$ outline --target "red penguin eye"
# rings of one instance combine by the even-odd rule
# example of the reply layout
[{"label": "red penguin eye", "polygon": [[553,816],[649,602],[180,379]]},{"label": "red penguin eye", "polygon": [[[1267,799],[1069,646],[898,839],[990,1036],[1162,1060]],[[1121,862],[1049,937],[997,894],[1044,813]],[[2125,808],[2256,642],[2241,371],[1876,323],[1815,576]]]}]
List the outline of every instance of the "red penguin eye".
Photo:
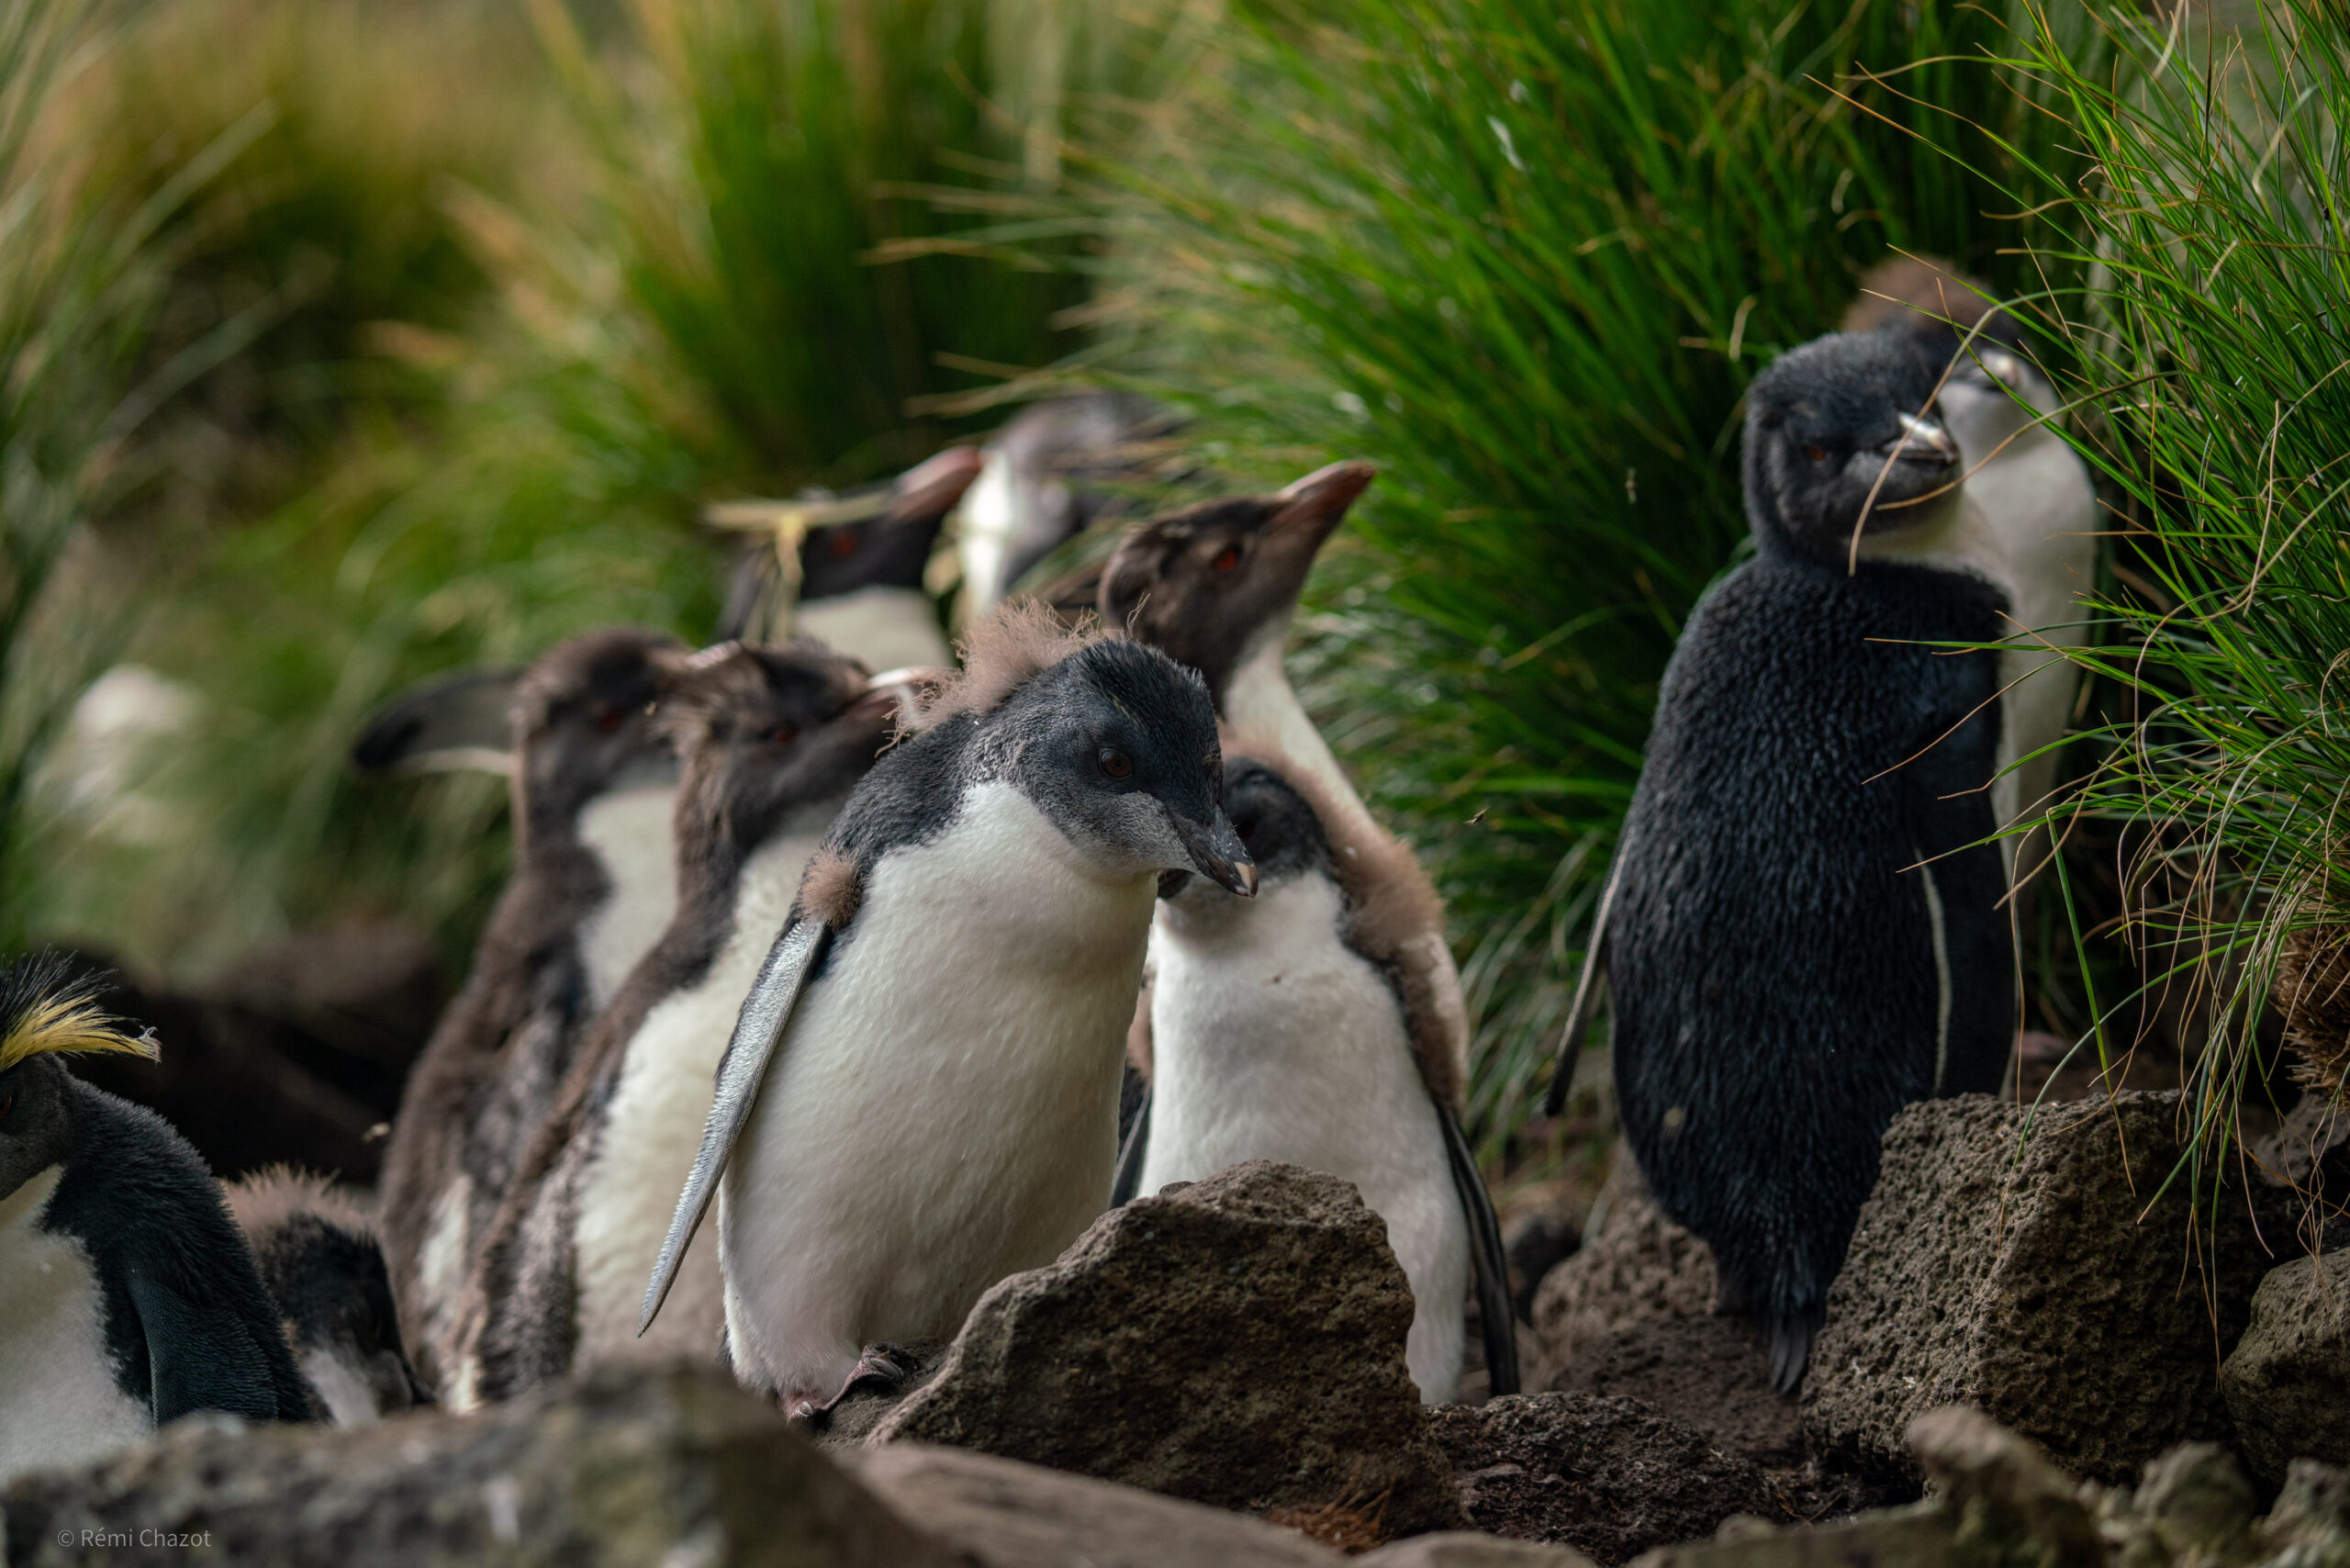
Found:
[{"label": "red penguin eye", "polygon": [[5,1122],[13,1109],[13,1096],[7,1095],[0,1095],[0,1122]]},{"label": "red penguin eye", "polygon": [[844,560],[856,554],[860,546],[860,542],[856,532],[848,529],[842,529],[834,533],[828,543],[828,551],[834,560]]},{"label": "red penguin eye", "polygon": [[625,712],[615,705],[599,704],[593,712],[594,722],[599,732],[606,734],[615,734],[625,722]]},{"label": "red penguin eye", "polygon": [[1218,574],[1229,573],[1237,567],[1240,560],[1241,553],[1237,544],[1227,544],[1216,554],[1212,563],[1212,569]]},{"label": "red penguin eye", "polygon": [[800,732],[796,724],[786,722],[777,726],[770,734],[768,737],[773,744],[779,745],[787,745],[795,742],[799,735]]},{"label": "red penguin eye", "polygon": [[1810,461],[1816,464],[1824,462],[1828,455],[1825,448],[1816,443],[1807,443],[1803,448],[1804,455]]},{"label": "red penguin eye", "polygon": [[1132,760],[1125,753],[1114,748],[1103,747],[1099,754],[1099,764],[1103,773],[1111,778],[1123,779],[1130,776],[1135,768]]}]

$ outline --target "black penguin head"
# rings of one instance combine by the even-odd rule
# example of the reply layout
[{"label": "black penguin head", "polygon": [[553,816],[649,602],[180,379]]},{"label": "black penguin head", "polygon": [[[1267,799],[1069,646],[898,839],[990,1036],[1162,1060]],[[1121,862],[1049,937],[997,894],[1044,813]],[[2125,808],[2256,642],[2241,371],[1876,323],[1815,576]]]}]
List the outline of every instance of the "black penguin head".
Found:
[{"label": "black penguin head", "polygon": [[[1227,759],[1224,771],[1224,804],[1234,829],[1256,866],[1261,887],[1274,887],[1304,875],[1332,876],[1332,853],[1326,834],[1313,806],[1272,766],[1250,756]],[[1238,908],[1227,892],[1199,878],[1180,873],[1162,879],[1161,893],[1190,914],[1212,914]]]},{"label": "black penguin head", "polygon": [[1333,464],[1273,494],[1197,504],[1143,524],[1124,541],[1101,580],[1099,607],[1107,625],[1167,652],[1203,673],[1219,704],[1232,674],[1292,610],[1316,554],[1376,474],[1368,462]]},{"label": "black penguin head", "polygon": [[800,640],[773,646],[722,644],[683,660],[661,715],[661,728],[676,747],[683,766],[677,818],[681,851],[689,856],[724,841],[745,854],[766,840],[791,811],[841,797],[864,776],[888,741],[899,707],[892,692],[869,690],[867,673],[859,662],[812,641]]},{"label": "black penguin head", "polygon": [[634,778],[660,777],[674,772],[674,756],[652,712],[674,677],[685,649],[672,637],[635,628],[613,628],[587,633],[558,644],[529,667],[516,688],[511,717],[519,817],[536,825],[569,820],[592,798]]},{"label": "black penguin head", "polygon": [[1762,544],[1841,566],[1854,547],[1854,537],[1887,534],[1933,522],[1956,499],[1958,448],[1936,413],[1928,409],[1944,365],[1912,335],[1897,331],[1831,334],[1785,354],[1755,379],[1749,390],[1744,460],[1745,491],[1751,522]]},{"label": "black penguin head", "polygon": [[981,771],[1010,780],[1105,875],[1121,878],[1154,872],[1195,871],[1246,897],[1255,890],[1257,870],[1224,809],[1222,759],[1213,708],[1201,678],[1155,649],[1118,639],[1096,638],[1032,676],[981,718],[973,753]]},{"label": "black penguin head", "polygon": [[339,1425],[363,1424],[375,1417],[433,1402],[405,1356],[386,1263],[372,1224],[320,1178],[298,1174],[280,1167],[238,1182],[226,1193],[230,1211],[244,1232],[263,1282],[280,1311],[299,1368]]},{"label": "black penguin head", "polygon": [[106,979],[102,971],[74,976],[71,963],[59,954],[22,958],[0,976],[0,1203],[6,1200],[37,1174],[76,1155],[76,1131],[69,1100],[70,1076],[61,1058],[71,1053],[122,1053],[153,1059],[158,1050],[151,1035],[133,1033],[97,1006],[95,1000]]},{"label": "black penguin head", "polygon": [[982,468],[982,456],[975,447],[951,447],[905,473],[889,487],[885,508],[876,516],[810,529],[800,544],[802,602],[834,597],[873,587],[920,588],[942,525]]}]

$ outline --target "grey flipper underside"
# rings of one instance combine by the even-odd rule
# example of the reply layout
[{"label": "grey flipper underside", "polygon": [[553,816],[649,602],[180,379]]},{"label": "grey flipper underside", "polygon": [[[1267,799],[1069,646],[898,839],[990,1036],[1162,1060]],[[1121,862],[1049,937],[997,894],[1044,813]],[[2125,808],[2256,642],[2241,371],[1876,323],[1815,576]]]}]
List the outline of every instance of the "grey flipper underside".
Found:
[{"label": "grey flipper underside", "polygon": [[1151,1089],[1146,1082],[1136,1116],[1125,1136],[1119,1152],[1110,1207],[1122,1208],[1136,1195],[1142,1175],[1148,1135],[1151,1107]]},{"label": "grey flipper underside", "polygon": [[1479,1168],[1454,1111],[1439,1099],[1437,1107],[1444,1135],[1450,1174],[1470,1226],[1473,1280],[1477,1297],[1490,1393],[1494,1395],[1516,1394],[1520,1387],[1513,1305],[1508,1283],[1506,1257],[1497,1217]]},{"label": "grey flipper underside", "polygon": [[740,1011],[738,1021],[717,1071],[713,1101],[697,1156],[645,1292],[637,1332],[640,1336],[650,1327],[671,1288],[685,1254],[717,1191],[717,1183],[755,1103],[774,1053],[809,981],[829,946],[834,928],[826,922],[802,917],[793,920],[776,941]]},{"label": "grey flipper underside", "polygon": [[1595,1012],[1605,981],[1610,917],[1627,859],[1627,845],[1620,842],[1595,920],[1592,938],[1569,1016],[1562,1029],[1555,1058],[1553,1072],[1545,1098],[1545,1114],[1555,1116],[1562,1112],[1572,1081],[1575,1066]]}]

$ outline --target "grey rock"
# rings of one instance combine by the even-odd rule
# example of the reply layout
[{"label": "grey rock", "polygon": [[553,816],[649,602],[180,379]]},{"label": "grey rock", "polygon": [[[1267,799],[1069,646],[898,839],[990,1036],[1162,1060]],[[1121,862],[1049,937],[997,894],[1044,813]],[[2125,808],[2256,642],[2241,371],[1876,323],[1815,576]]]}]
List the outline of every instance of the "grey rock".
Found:
[{"label": "grey rock", "polygon": [[2275,1568],[2350,1568],[2350,1471],[2306,1459],[2292,1462],[2276,1504],[2259,1529],[2264,1546],[2274,1554],[2267,1561]]},{"label": "grey rock", "polygon": [[1720,1452],[1699,1433],[1630,1399],[1557,1393],[1497,1398],[1480,1407],[1448,1406],[1432,1412],[1437,1437],[1454,1466],[1468,1518],[1480,1530],[1500,1536],[1570,1545],[1604,1565],[1619,1563],[1650,1548],[1708,1536],[1727,1518],[1742,1513],[1785,1522],[1788,1517],[1752,1462]]},{"label": "grey rock", "polygon": [[1803,1398],[1804,1427],[1824,1460],[1870,1470],[1919,1473],[1901,1436],[1915,1417],[1945,1404],[1972,1405],[2046,1450],[2068,1473],[2119,1484],[2176,1442],[2230,1436],[2229,1416],[2217,1389],[2215,1347],[2232,1347],[2246,1322],[2254,1286],[2270,1263],[2241,1202],[2193,1204],[2171,1174],[2179,1156],[2179,1096],[2127,1092],[2112,1098],[2041,1107],[2025,1141],[2025,1112],[1984,1095],[1922,1103],[1905,1109],[1885,1134],[1883,1170],[1833,1288]]},{"label": "grey rock", "polygon": [[897,1443],[869,1450],[849,1462],[861,1480],[902,1515],[966,1552],[981,1568],[1337,1568],[1342,1558],[1288,1529],[1248,1517],[993,1456],[916,1443]]},{"label": "grey rock", "polygon": [[216,1417],[176,1424],[150,1443],[84,1471],[22,1477],[0,1496],[8,1568],[235,1562],[241,1568],[426,1568],[436,1563],[523,1568],[955,1568],[962,1560],[904,1521],[789,1427],[778,1409],[706,1371],[610,1371],[469,1418],[414,1415],[364,1428],[244,1427]]},{"label": "grey rock", "polygon": [[2350,1462],[2350,1253],[2334,1252],[2286,1263],[2266,1275],[2254,1296],[2248,1327],[2221,1370],[2221,1386],[2236,1428],[2240,1450],[2255,1473],[2272,1484],[2281,1481],[2291,1460],[2301,1456],[2338,1464]]},{"label": "grey rock", "polygon": [[1176,1184],[1103,1216],[1055,1264],[1002,1281],[975,1305],[934,1379],[888,1413],[868,1441],[917,1440],[968,1448],[1245,1512],[1346,1507],[1372,1517],[1388,1536],[1452,1527],[1462,1522],[1449,1468],[1431,1437],[1403,1356],[1414,1304],[1380,1222],[1347,1182],[1296,1168],[1252,1160],[1198,1183]]},{"label": "grey rock", "polygon": [[1590,1559],[1569,1548],[1499,1538],[1476,1532],[1443,1532],[1396,1542],[1353,1560],[1358,1568],[1590,1568]]}]

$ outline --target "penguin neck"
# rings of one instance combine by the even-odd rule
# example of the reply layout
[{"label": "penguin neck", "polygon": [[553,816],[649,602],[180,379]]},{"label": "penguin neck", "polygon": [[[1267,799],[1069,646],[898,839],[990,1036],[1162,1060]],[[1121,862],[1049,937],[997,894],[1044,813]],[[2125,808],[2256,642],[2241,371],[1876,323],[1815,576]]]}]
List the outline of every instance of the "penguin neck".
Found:
[{"label": "penguin neck", "polygon": [[877,585],[800,603],[797,630],[847,654],[877,671],[913,667],[945,667],[951,660],[930,599],[917,587]]},{"label": "penguin neck", "polygon": [[2011,593],[2011,575],[2007,546],[1978,503],[1963,486],[1927,518],[1910,526],[1863,534],[1857,549],[1858,560],[1889,562],[1929,567],[1973,577]]},{"label": "penguin neck", "polygon": [[759,870],[797,879],[801,866],[767,852],[777,846],[805,840],[802,864],[845,801],[845,793],[826,800],[795,805],[742,831],[722,819],[703,817],[679,836],[677,913],[665,943],[706,968],[733,932],[737,909],[755,890],[752,885]]},{"label": "penguin neck", "polygon": [[34,1173],[6,1197],[0,1197],[0,1256],[5,1256],[12,1243],[34,1230],[45,1228],[40,1222],[64,1172],[62,1162],[48,1165]]},{"label": "penguin neck", "polygon": [[1218,711],[1231,748],[1275,752],[1319,783],[1336,808],[1368,823],[1372,822],[1368,810],[1298,699],[1285,674],[1283,652],[1292,611],[1285,610],[1267,624],[1243,651],[1240,659],[1216,696]]},{"label": "penguin neck", "polygon": [[673,828],[677,792],[675,782],[650,782],[609,791],[591,800],[580,813],[576,836],[601,870],[608,890],[583,922],[580,943],[588,975],[591,1009],[599,1011],[609,1003],[632,969],[667,927],[676,911],[676,855]]}]

